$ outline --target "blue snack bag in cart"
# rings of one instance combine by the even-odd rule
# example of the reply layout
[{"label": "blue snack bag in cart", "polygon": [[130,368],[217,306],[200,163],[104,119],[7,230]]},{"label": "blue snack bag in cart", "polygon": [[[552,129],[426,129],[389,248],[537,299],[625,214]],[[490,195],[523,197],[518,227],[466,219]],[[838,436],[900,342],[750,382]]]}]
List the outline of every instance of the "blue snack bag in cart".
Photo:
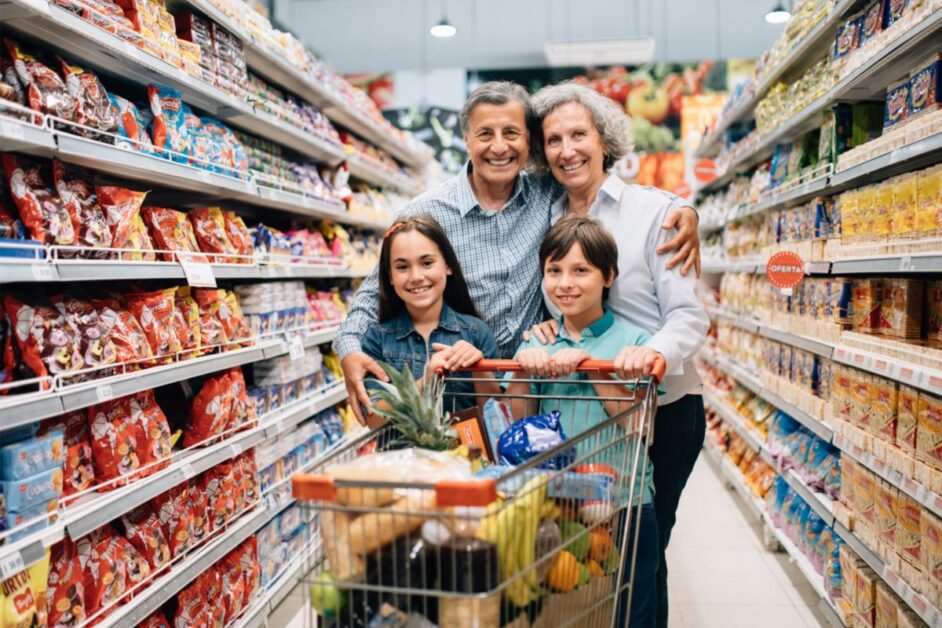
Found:
[{"label": "blue snack bag in cart", "polygon": [[[560,411],[554,410],[549,413],[527,417],[516,422],[501,434],[498,444],[498,451],[501,464],[519,465],[536,456],[557,447],[567,440],[560,422]],[[575,448],[569,448],[538,465],[542,468],[557,470],[563,469],[572,464],[575,458]]]}]

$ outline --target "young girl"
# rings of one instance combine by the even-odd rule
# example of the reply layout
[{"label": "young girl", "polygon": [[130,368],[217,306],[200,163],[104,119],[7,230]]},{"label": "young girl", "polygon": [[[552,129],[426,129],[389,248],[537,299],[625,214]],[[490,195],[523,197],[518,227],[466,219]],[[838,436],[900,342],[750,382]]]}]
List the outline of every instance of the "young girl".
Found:
[{"label": "young girl", "polygon": [[[451,370],[469,366],[481,359],[498,357],[497,345],[489,328],[479,317],[470,295],[456,255],[441,226],[430,216],[418,215],[396,221],[384,234],[379,263],[379,324],[370,328],[362,339],[362,350],[373,359],[380,360],[399,370],[406,364],[421,387],[423,380],[440,367]],[[446,401],[446,410],[460,410],[476,405],[475,397],[457,396]],[[484,394],[490,389],[479,384],[473,389],[470,383],[450,382],[447,391],[466,393],[474,391]],[[378,422],[375,416],[368,422],[372,427]]]}]

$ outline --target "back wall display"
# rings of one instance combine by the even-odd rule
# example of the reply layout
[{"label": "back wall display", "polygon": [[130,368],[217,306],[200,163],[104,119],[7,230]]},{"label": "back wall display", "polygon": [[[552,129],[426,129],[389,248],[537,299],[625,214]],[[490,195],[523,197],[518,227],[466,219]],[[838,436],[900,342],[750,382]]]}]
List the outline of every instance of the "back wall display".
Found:
[{"label": "back wall display", "polygon": [[388,109],[383,111],[383,116],[399,129],[411,131],[416,138],[424,142],[434,150],[436,159],[446,174],[457,174],[465,163],[468,156],[460,128],[457,111],[438,107],[416,107],[405,109]]}]

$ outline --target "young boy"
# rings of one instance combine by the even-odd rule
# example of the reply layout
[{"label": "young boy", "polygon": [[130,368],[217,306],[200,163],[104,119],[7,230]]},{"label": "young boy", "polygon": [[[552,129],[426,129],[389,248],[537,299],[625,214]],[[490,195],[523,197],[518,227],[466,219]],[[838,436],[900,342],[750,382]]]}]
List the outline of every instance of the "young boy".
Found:
[{"label": "young boy", "polygon": [[[657,353],[641,346],[650,336],[644,331],[614,316],[603,306],[617,274],[618,250],[613,237],[600,223],[586,216],[571,214],[557,222],[544,239],[539,252],[544,288],[547,296],[562,312],[559,337],[554,345],[542,345],[535,337],[522,344],[515,357],[526,372],[515,374],[508,386],[508,393],[513,395],[512,412],[518,418],[559,408],[564,432],[571,439],[637,403],[634,389],[610,375],[575,373],[577,365],[587,359],[612,360],[624,346],[639,346],[638,351]],[[631,580],[632,596],[629,623],[632,627],[654,627],[656,615],[656,577],[658,566],[657,529],[653,506],[653,470],[646,454],[647,444],[623,436],[631,425],[613,425],[582,441],[577,448],[577,462],[608,464],[622,470],[635,470],[634,486],[624,488],[634,497],[629,512],[635,513],[639,500],[642,505],[635,572],[633,577],[626,573],[622,585]],[[518,380],[534,377],[565,378],[566,382],[548,382],[532,385]],[[624,625],[627,595],[623,591],[617,626]],[[631,521],[626,559],[630,561],[636,521]],[[546,397],[539,403],[517,397],[529,393]],[[577,383],[586,379],[607,380],[602,383]]]}]

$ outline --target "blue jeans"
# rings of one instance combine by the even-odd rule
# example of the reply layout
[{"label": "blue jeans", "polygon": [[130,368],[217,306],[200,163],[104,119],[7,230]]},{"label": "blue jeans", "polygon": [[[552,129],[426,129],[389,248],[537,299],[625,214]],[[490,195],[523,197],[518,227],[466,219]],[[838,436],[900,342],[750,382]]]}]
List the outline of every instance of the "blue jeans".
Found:
[{"label": "blue jeans", "polygon": [[[618,584],[620,591],[616,627],[629,626],[636,628],[654,628],[656,624],[658,597],[657,579],[660,550],[658,540],[658,528],[653,504],[646,504],[641,507],[640,524],[638,532],[634,575],[629,571],[632,549],[635,543],[635,526],[636,522],[633,518],[629,523],[629,543],[626,550],[626,556],[622,582]],[[631,589],[631,604],[630,613],[627,612],[628,595],[629,591],[626,585],[630,582]],[[637,513],[633,507],[630,514]]]},{"label": "blue jeans", "polygon": [[658,539],[660,546],[660,558],[657,576],[657,628],[668,628],[668,568],[666,560],[666,551],[676,519],[676,513],[681,495],[701,450],[705,435],[705,413],[702,395],[686,395],[675,402],[657,408],[655,420],[655,438],[649,454],[654,466],[654,481],[655,489],[654,506],[656,513]]}]

